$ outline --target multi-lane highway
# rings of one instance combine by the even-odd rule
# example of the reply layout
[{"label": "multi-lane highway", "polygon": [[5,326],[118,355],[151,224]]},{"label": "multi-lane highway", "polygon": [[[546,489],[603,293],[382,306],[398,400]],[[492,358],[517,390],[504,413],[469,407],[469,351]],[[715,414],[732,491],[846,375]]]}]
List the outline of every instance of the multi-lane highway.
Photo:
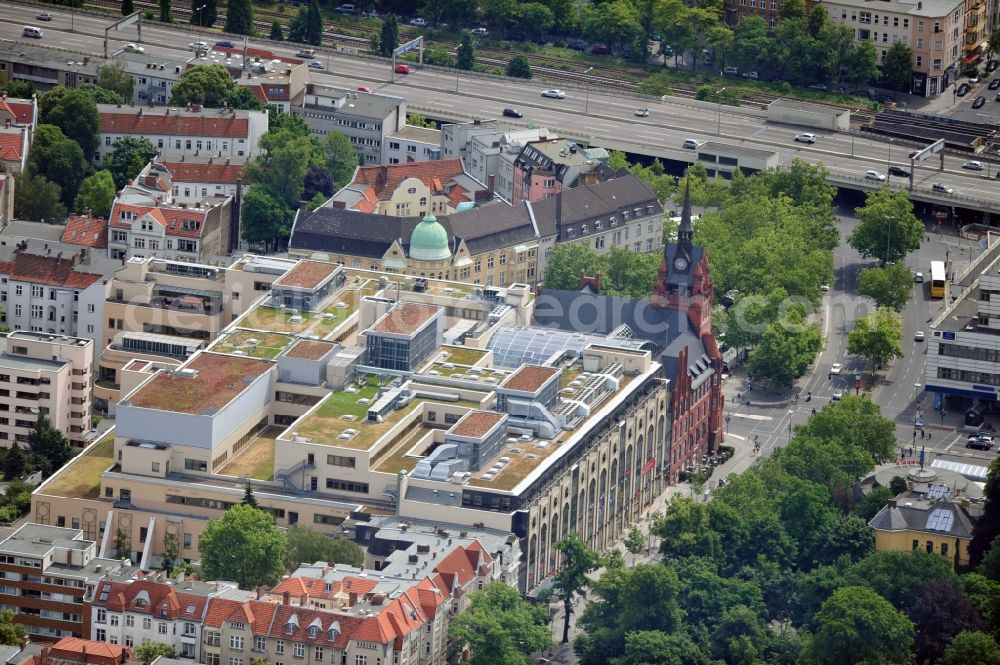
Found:
[{"label": "multi-lane highway", "polygon": [[[906,154],[911,148],[841,133],[812,130],[818,137],[814,145],[796,143],[793,138],[803,128],[770,123],[732,108],[710,111],[680,104],[634,99],[607,92],[567,90],[566,99],[541,98],[540,91],[551,86],[539,81],[520,81],[474,76],[460,72],[425,69],[394,77],[388,63],[340,54],[319,53],[317,59],[327,70],[310,72],[315,81],[353,87],[363,85],[383,93],[401,96],[414,106],[462,116],[499,117],[505,107],[515,107],[525,115],[523,121],[572,136],[599,137],[602,143],[637,144],[690,159],[691,153],[680,148],[684,139],[715,140],[777,151],[784,166],[795,158],[824,163],[834,176],[863,180],[866,170],[875,169],[886,174],[888,163],[908,165]],[[26,40],[20,35],[23,24],[35,24],[39,7],[0,3],[4,10],[0,22],[0,38],[20,40],[95,54],[102,52],[104,30],[114,18],[70,13],[55,6],[55,20],[42,25],[46,36],[41,40]],[[960,168],[965,158],[946,156],[944,172],[937,171],[937,157],[917,166],[914,187],[927,196],[933,183],[941,182],[955,188],[952,205],[962,205],[964,199],[1000,200],[1000,182]],[[169,27],[147,22],[143,27],[143,41],[149,61],[189,54],[188,43],[200,37],[181,26]],[[113,52],[125,42],[138,40],[134,27],[112,34],[109,47]],[[298,48],[254,44],[290,57]],[[651,108],[649,118],[637,118],[632,114],[637,105]],[[894,187],[905,187],[905,179],[889,179]],[[950,200],[946,195],[939,195],[943,203]]]}]

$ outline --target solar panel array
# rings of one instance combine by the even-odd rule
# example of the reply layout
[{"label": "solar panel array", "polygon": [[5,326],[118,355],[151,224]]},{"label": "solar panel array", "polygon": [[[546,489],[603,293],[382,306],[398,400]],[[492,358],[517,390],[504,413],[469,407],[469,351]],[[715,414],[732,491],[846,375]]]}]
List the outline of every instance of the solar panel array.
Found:
[{"label": "solar panel array", "polygon": [[926,529],[933,531],[951,532],[954,521],[954,513],[950,510],[943,508],[937,508],[932,511],[927,520]]}]

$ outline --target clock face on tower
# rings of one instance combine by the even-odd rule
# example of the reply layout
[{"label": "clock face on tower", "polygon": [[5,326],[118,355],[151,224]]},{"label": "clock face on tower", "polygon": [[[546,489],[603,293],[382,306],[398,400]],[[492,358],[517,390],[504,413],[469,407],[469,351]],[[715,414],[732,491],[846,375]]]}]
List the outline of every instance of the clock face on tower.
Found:
[{"label": "clock face on tower", "polygon": [[676,270],[681,271],[687,270],[688,263],[686,259],[682,257],[677,257],[674,261],[674,266]]}]

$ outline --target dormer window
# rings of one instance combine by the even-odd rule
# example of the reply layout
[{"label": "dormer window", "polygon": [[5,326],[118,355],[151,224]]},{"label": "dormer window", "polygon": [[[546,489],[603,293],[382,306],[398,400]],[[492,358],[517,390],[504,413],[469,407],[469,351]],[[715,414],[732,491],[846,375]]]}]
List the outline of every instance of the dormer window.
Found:
[{"label": "dormer window", "polygon": [[286,624],[286,632],[289,634],[294,634],[298,630],[299,626],[297,615],[293,615],[289,619],[289,620]]},{"label": "dormer window", "polygon": [[612,227],[617,225],[617,218],[613,216],[609,218],[609,222]]},{"label": "dormer window", "polygon": [[134,219],[134,214],[132,211],[128,211],[122,210],[120,213],[120,220],[130,221]]},{"label": "dormer window", "polygon": [[600,231],[603,229],[603,222],[598,220],[595,224],[595,230]]},{"label": "dormer window", "polygon": [[630,216],[630,212],[626,210],[627,211],[622,211],[622,214],[623,220],[628,220]]},{"label": "dormer window", "polygon": [[314,639],[318,636],[319,628],[316,626],[310,626],[308,630],[308,635],[310,639]]},{"label": "dormer window", "polygon": [[584,224],[581,228],[581,233],[584,234],[588,233],[588,225]]}]

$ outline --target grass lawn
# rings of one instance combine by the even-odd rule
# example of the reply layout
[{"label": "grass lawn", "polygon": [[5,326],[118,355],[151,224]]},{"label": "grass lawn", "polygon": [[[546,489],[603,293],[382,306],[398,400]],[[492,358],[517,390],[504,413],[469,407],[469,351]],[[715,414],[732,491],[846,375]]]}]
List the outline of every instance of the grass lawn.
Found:
[{"label": "grass lawn", "polygon": [[274,480],[275,439],[284,429],[279,427],[268,427],[258,435],[248,447],[221,469],[220,473],[227,475],[240,477],[244,476],[259,480]]},{"label": "grass lawn", "polygon": [[[223,353],[232,353],[237,350],[242,352],[249,357],[268,359],[274,358],[293,341],[286,335],[268,332],[261,330],[252,330],[238,329],[233,332],[223,336],[213,349]],[[248,343],[248,340],[257,340],[256,344]]]},{"label": "grass lawn", "polygon": [[113,463],[114,435],[110,433],[86,453],[76,458],[57,475],[52,480],[45,489],[45,493],[57,496],[91,499],[100,498],[101,476]]},{"label": "grass lawn", "polygon": [[443,346],[442,350],[448,353],[447,362],[455,364],[472,366],[486,355],[485,351],[470,348],[450,346]]}]

